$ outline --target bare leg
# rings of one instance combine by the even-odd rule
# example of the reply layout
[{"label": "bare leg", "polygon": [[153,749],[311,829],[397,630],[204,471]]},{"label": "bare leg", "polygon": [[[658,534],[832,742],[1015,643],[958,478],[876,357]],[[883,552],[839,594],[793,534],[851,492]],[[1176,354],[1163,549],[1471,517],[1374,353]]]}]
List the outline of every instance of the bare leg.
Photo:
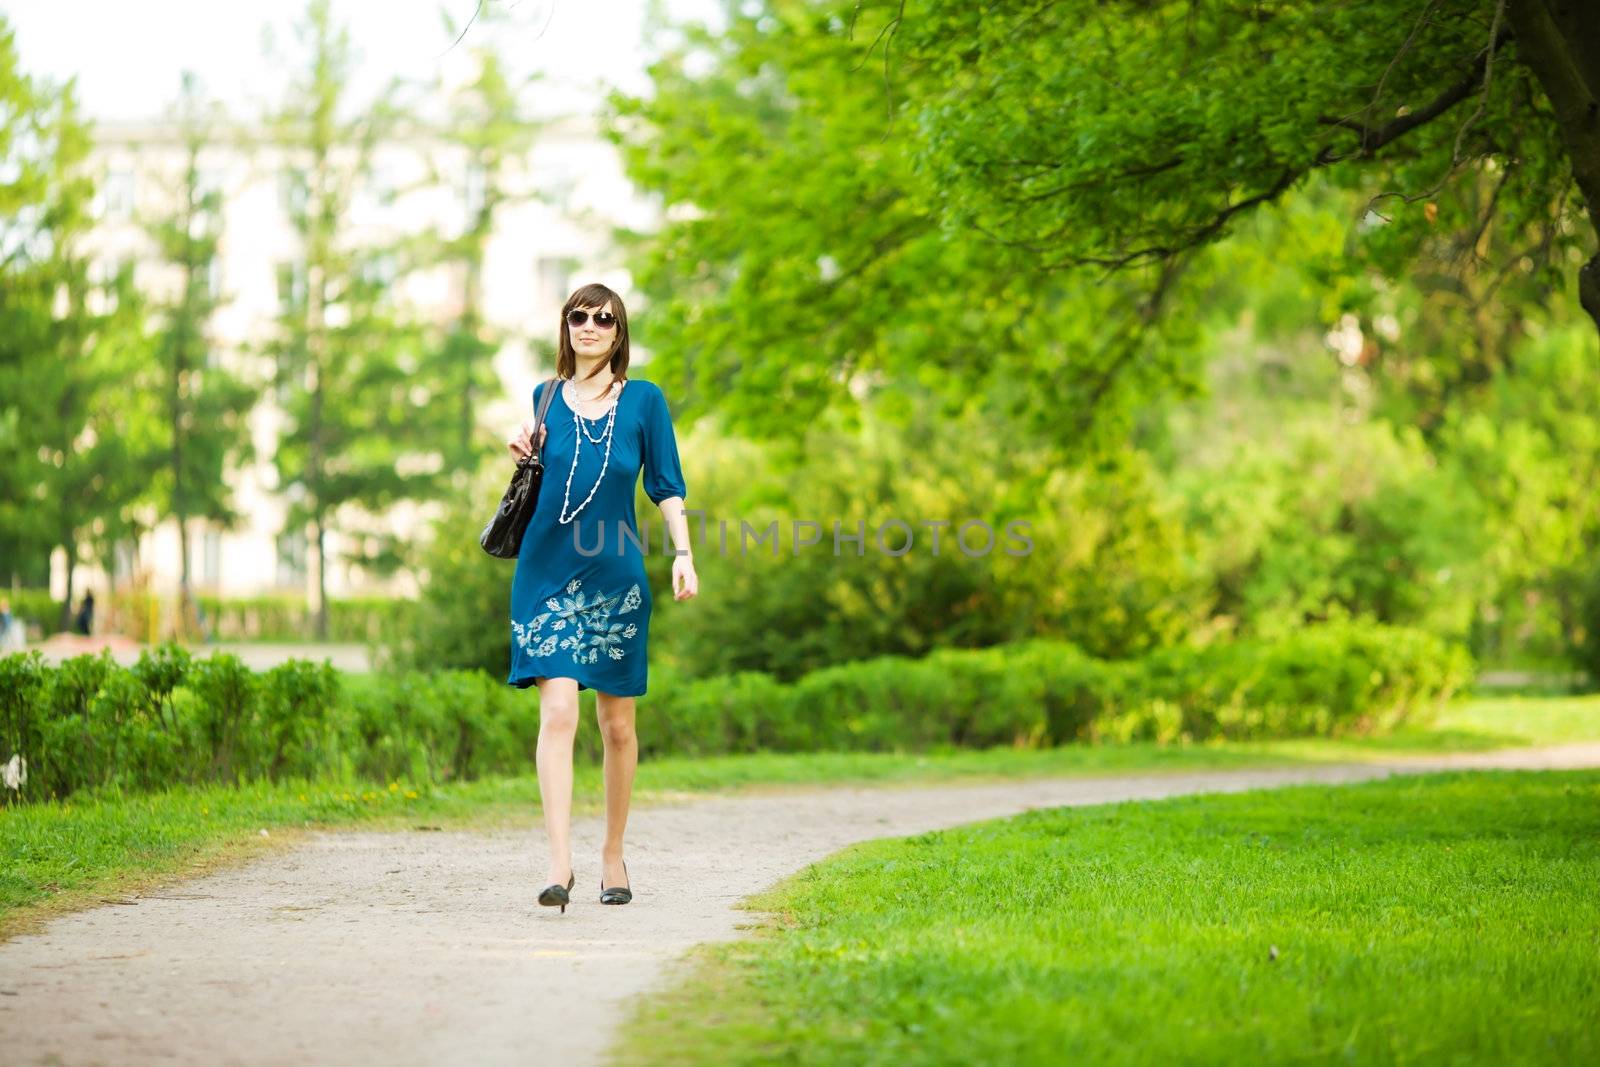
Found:
[{"label": "bare leg", "polygon": [[629,881],[623,866],[623,841],[637,762],[638,748],[635,727],[635,698],[616,696],[597,692],[597,714],[604,749],[603,768],[606,815],[606,833],[602,853],[602,887],[629,886]]},{"label": "bare leg", "polygon": [[536,768],[550,855],[546,884],[565,885],[572,873],[570,834],[573,782],[573,751],[579,711],[577,680],[563,677],[546,677],[538,681],[540,722],[536,753]]}]

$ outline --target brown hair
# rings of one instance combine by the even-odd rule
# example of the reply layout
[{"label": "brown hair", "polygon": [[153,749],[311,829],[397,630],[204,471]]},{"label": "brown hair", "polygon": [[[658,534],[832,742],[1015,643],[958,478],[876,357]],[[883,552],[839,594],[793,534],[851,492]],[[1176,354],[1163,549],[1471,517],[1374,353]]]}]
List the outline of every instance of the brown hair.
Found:
[{"label": "brown hair", "polygon": [[[576,373],[576,356],[572,346],[566,316],[573,308],[597,309],[610,302],[617,321],[616,335],[609,362],[613,378],[624,381],[629,361],[629,338],[626,308],[620,296],[610,288],[600,283],[590,283],[579,288],[570,295],[560,311],[558,351],[556,373],[563,379],[574,378]],[[590,377],[599,373],[601,366],[597,364]]]}]

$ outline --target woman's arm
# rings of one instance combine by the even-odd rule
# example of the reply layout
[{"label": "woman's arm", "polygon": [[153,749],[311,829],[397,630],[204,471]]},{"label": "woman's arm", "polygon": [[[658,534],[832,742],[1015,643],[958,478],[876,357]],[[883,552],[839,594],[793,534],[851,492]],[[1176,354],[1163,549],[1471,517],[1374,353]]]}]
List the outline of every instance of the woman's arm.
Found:
[{"label": "woman's arm", "polygon": [[692,560],[693,556],[683,496],[672,496],[659,501],[659,507],[678,557]]},{"label": "woman's arm", "polygon": [[673,428],[664,395],[652,384],[646,413],[644,441],[644,485],[647,495],[660,509],[676,551],[672,569],[674,599],[686,599],[697,594],[698,580],[694,568],[689,530],[684,505],[686,490]]}]

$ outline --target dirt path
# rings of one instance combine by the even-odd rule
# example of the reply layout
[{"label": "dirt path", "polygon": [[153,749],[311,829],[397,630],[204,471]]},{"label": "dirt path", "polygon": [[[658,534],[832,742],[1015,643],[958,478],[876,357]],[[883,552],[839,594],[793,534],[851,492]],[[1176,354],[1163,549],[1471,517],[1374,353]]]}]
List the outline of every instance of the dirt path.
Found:
[{"label": "dirt path", "polygon": [[919,832],[1046,807],[1317,782],[1348,782],[1435,769],[1600,767],[1600,743],[1536,750],[1259,770],[1015,781],[1000,784],[843,788],[743,797],[709,797],[673,806],[636,807],[629,824],[630,867],[637,896],[630,906],[598,904],[600,821],[575,820],[576,888],[565,915],[534,903],[543,844],[541,827],[498,833],[326,831],[286,853],[53,921],[43,930],[0,945],[0,1043],[6,1063],[70,1065],[355,1063],[412,1064],[575,1064],[600,1062],[629,997],[667,979],[672,960],[696,943],[733,938],[759,916],[732,909],[735,902],[852,842]]}]

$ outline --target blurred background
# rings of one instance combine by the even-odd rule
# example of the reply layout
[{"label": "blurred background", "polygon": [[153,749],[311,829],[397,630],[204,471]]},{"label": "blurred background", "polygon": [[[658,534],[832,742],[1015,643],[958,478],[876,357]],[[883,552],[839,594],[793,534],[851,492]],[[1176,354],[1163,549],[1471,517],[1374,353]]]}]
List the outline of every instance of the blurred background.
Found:
[{"label": "blurred background", "polygon": [[[348,3],[230,10],[193,2],[164,2],[138,11],[104,3],[9,4],[4,12],[12,125],[6,160],[19,197],[7,242],[24,255],[38,248],[33,275],[15,271],[7,298],[18,315],[27,284],[42,303],[51,284],[69,306],[38,310],[75,336],[38,337],[7,354],[8,494],[0,554],[14,609],[31,639],[82,627],[132,638],[355,640],[369,635],[385,602],[418,595],[417,536],[516,424],[537,377],[552,370],[556,315],[570,289],[591,278],[629,289],[615,228],[648,229],[658,209],[627,177],[597,118],[607,90],[641,85],[651,16],[644,3],[605,4],[599,27],[576,6],[529,1],[494,5]],[[80,617],[83,593],[99,596],[95,611]]]},{"label": "blurred background", "polygon": [[[1558,119],[1527,56],[1496,36],[1495,4],[1455,3],[1416,27],[1397,4],[1294,5],[1257,22],[1244,4],[1198,4],[1189,22],[1143,4],[980,11],[968,5],[833,2],[144,4],[40,3],[0,8],[5,216],[0,286],[0,570],[19,644],[80,630],[134,647],[167,639],[237,648],[325,649],[343,666],[475,667],[504,674],[510,569],[475,543],[511,471],[503,445],[553,361],[557,310],[575,285],[600,279],[628,296],[636,376],[658,380],[672,403],[693,508],[705,508],[713,539],[695,544],[702,594],[658,630],[662,665],[690,677],[758,669],[785,680],[851,660],[1057,637],[1105,659],[1230,637],[1277,638],[1315,622],[1351,618],[1414,627],[1468,648],[1482,671],[1600,674],[1600,347],[1578,283],[1596,240]],[[932,553],[923,522],[1030,523],[1028,555]],[[738,527],[794,518],[822,523],[823,544],[798,553],[737,552]],[[904,556],[879,551],[872,531],[896,518],[918,532]],[[832,522],[868,542],[832,553]],[[735,550],[717,551],[717,520],[728,521]]]}]

